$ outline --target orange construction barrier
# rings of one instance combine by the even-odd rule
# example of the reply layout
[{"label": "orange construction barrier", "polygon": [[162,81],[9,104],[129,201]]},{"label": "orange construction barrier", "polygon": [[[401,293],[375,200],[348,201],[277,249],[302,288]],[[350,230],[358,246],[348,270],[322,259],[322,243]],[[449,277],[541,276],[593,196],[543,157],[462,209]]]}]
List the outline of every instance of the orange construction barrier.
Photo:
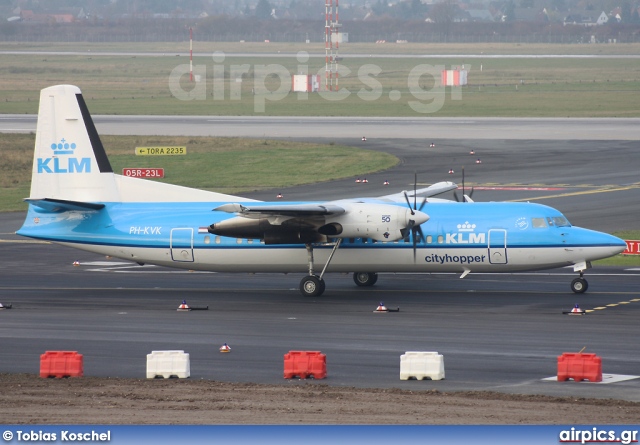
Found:
[{"label": "orange construction barrier", "polygon": [[565,381],[569,379],[576,381],[588,380],[591,382],[602,382],[602,359],[595,354],[591,353],[563,353],[558,359],[557,381]]},{"label": "orange construction barrier", "polygon": [[316,351],[288,351],[290,352],[284,355],[284,378],[287,379],[296,376],[302,379],[312,377],[315,379],[324,379],[327,373],[326,368],[326,355]]},{"label": "orange construction barrier", "polygon": [[74,351],[46,351],[40,358],[40,377],[45,378],[53,377],[57,378],[72,377],[83,377],[83,356]]}]

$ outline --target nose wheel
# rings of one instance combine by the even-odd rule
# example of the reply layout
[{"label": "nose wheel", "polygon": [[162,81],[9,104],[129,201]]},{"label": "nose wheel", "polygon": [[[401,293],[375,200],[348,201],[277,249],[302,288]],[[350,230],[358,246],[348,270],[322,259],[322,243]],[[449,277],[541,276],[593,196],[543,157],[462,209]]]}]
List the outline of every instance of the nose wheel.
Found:
[{"label": "nose wheel", "polygon": [[577,278],[571,281],[571,290],[575,293],[585,293],[588,288],[588,281],[583,278]]},{"label": "nose wheel", "polygon": [[571,286],[571,290],[575,293],[582,293],[586,292],[588,288],[588,284],[587,280],[583,278],[583,272],[580,272],[580,277],[573,280],[572,279]]}]

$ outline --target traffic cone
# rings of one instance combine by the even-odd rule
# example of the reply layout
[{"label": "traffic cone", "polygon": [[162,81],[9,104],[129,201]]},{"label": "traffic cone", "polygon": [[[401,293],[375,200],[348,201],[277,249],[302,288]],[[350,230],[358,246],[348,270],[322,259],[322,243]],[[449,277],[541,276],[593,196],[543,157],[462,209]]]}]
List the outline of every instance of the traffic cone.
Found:
[{"label": "traffic cone", "polygon": [[387,312],[388,312],[388,310],[386,306],[385,307],[383,302],[380,302],[378,306],[374,312],[378,313]]},{"label": "traffic cone", "polygon": [[74,261],[73,264],[73,266],[79,266],[80,264],[80,262],[76,261]]},{"label": "traffic cone", "polygon": [[475,153],[476,152],[472,149],[469,153],[470,155],[474,155]]},{"label": "traffic cone", "polygon": [[476,164],[481,164],[482,162],[479,157],[476,161]]},{"label": "traffic cone", "polygon": [[385,180],[383,184],[384,185],[389,185],[389,181],[387,180]]},{"label": "traffic cone", "polygon": [[434,148],[435,146],[436,145],[432,142],[430,145],[431,148]]},{"label": "traffic cone", "polygon": [[358,177],[355,181],[356,183],[360,183],[361,181]]},{"label": "traffic cone", "polygon": [[454,170],[452,169],[450,169],[449,172],[449,174],[454,174]]},{"label": "traffic cone", "polygon": [[179,306],[177,310],[178,311],[189,311],[191,310],[189,306],[186,304],[186,300],[183,300],[181,304]]},{"label": "traffic cone", "polygon": [[362,141],[366,141],[366,137],[364,135],[362,138]]},{"label": "traffic cone", "polygon": [[363,183],[368,183],[368,181],[365,177],[362,182]]},{"label": "traffic cone", "polygon": [[231,348],[226,344],[228,343],[224,343],[219,349],[220,352],[223,353],[227,353],[231,352]]},{"label": "traffic cone", "polygon": [[280,193],[278,193],[276,197],[278,199],[284,198],[282,197],[284,196]]}]

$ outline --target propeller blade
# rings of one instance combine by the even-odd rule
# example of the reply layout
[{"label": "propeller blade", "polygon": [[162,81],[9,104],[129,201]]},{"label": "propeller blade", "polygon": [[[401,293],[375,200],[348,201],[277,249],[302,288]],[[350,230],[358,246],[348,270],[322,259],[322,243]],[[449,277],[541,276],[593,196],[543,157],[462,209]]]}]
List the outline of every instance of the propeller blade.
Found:
[{"label": "propeller blade", "polygon": [[427,203],[427,199],[425,196],[422,200],[422,201],[418,209],[417,210],[421,211],[426,203]]},{"label": "propeller blade", "polygon": [[417,234],[415,229],[412,230],[413,238],[413,259],[414,263],[416,262],[416,258],[417,242]]},{"label": "propeller blade", "polygon": [[411,204],[408,195],[407,191],[403,191],[404,196],[409,208],[411,212],[411,215],[414,215],[415,213],[411,206]]},{"label": "propeller blade", "polygon": [[460,200],[455,190],[453,192],[454,197],[456,202],[460,202]]},{"label": "propeller blade", "polygon": [[417,197],[416,198],[417,192],[417,172],[414,172],[414,205],[413,209],[416,210],[417,208],[417,201],[416,203]]},{"label": "propeller blade", "polygon": [[424,235],[423,233],[420,225],[419,225],[412,227],[411,231],[413,236],[413,254],[414,264],[416,261],[417,243],[420,242],[424,242]]},{"label": "propeller blade", "polygon": [[465,202],[465,178],[464,167],[462,167],[462,195],[463,197],[462,202]]},{"label": "propeller blade", "polygon": [[425,239],[424,234],[421,228],[421,226],[417,226],[416,229],[415,229],[418,236],[418,240],[421,242],[424,242]]}]

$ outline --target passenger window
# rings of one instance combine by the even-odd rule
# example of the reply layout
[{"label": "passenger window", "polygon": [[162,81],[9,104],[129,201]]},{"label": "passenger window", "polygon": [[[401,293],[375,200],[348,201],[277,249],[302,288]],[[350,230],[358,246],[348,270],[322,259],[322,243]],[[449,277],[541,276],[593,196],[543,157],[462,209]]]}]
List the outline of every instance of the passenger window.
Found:
[{"label": "passenger window", "polygon": [[204,243],[206,244],[210,244],[210,236],[208,235],[204,237]]},{"label": "passenger window", "polygon": [[547,225],[544,218],[532,218],[532,222],[533,228],[545,228],[548,226]]},{"label": "passenger window", "polygon": [[438,244],[442,244],[444,241],[444,237],[441,235],[440,234],[437,238],[437,240]]},{"label": "passenger window", "polygon": [[426,241],[429,245],[430,244],[433,242],[433,237],[431,235],[427,235],[426,237]]}]

